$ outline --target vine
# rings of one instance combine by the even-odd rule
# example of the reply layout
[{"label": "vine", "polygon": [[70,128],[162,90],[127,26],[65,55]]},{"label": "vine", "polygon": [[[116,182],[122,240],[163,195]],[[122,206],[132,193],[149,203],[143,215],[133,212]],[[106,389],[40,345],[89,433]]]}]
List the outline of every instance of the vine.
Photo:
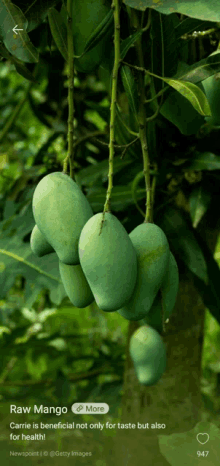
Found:
[{"label": "vine", "polygon": [[110,128],[109,151],[109,161],[108,182],[108,186],[106,196],[106,200],[104,206],[99,236],[101,234],[102,228],[104,221],[104,217],[106,212],[110,212],[110,208],[111,194],[113,186],[113,171],[114,149],[115,120],[116,114],[117,90],[118,72],[120,64],[120,13],[119,0],[113,0],[111,7],[113,9],[114,17],[114,62],[112,76],[111,102],[110,111]]},{"label": "vine", "polygon": [[[145,89],[144,78],[145,74],[142,47],[141,40],[140,37],[137,41],[135,46],[136,48],[139,65],[139,67],[143,69],[139,71],[138,83],[139,87],[139,93],[140,97],[139,102],[139,130],[141,146],[142,150],[143,162],[143,171],[145,180],[146,192],[146,210],[144,223],[153,223],[152,206],[151,190],[150,179],[150,163],[148,149],[146,134],[146,127],[145,94]],[[140,28],[137,14],[135,10],[132,9],[131,20],[135,29],[139,30]]]},{"label": "vine", "polygon": [[63,173],[67,174],[67,165],[69,160],[70,170],[70,177],[74,180],[74,146],[73,142],[74,126],[74,116],[75,112],[74,101],[74,47],[73,43],[72,22],[72,0],[67,0],[67,12],[68,16],[67,23],[67,43],[68,51],[67,76],[69,80],[68,85],[68,152],[67,156],[64,160],[63,165]]}]

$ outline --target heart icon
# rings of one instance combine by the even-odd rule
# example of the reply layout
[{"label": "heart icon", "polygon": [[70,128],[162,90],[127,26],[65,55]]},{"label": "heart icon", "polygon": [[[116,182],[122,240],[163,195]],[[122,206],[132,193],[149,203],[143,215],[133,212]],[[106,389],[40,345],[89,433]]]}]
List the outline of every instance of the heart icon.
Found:
[{"label": "heart icon", "polygon": [[200,444],[204,444],[208,442],[209,440],[209,434],[205,433],[200,433],[198,434],[197,435],[197,440]]}]

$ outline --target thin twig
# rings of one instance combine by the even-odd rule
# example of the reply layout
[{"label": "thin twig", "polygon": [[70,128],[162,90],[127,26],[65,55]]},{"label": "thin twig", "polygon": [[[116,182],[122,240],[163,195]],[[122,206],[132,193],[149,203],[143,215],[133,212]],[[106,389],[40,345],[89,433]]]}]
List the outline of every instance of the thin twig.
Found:
[{"label": "thin twig", "polygon": [[113,186],[113,171],[114,149],[115,123],[116,112],[117,92],[118,72],[120,64],[120,13],[119,0],[113,0],[112,5],[114,16],[114,63],[112,77],[111,101],[110,112],[110,129],[109,152],[109,161],[108,182],[108,186],[106,196],[106,200],[104,205],[102,221],[101,220],[100,235],[104,221],[104,217],[106,212],[110,212],[110,208],[111,194]]}]

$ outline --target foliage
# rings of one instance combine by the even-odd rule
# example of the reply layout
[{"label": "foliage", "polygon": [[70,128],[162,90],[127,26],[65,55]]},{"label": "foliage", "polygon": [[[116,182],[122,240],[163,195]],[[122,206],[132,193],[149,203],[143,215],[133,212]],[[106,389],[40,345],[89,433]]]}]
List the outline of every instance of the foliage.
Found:
[{"label": "foliage", "polygon": [[[5,21],[0,25],[0,91],[1,95],[0,148],[0,233],[1,364],[2,399],[7,400],[34,397],[43,402],[72,403],[79,393],[86,399],[94,395],[104,400],[115,389],[120,399],[127,322],[118,314],[107,315],[92,306],[82,310],[72,306],[66,296],[59,274],[59,263],[55,254],[39,258],[33,255],[30,248],[30,236],[35,223],[32,212],[31,203],[35,187],[45,175],[61,170],[67,149],[67,126],[68,114],[67,91],[67,39],[65,17],[65,2],[48,1],[27,4],[27,11],[23,10],[23,3],[0,2]],[[202,82],[220,72],[220,54],[211,55],[219,39],[219,9],[214,1],[201,1],[176,2],[166,0],[156,5],[149,1],[126,0],[121,6],[121,31],[120,56],[122,60],[118,77],[115,135],[114,182],[111,200],[111,209],[129,233],[143,221],[146,193],[144,182],[141,146],[138,130],[138,82],[140,69],[135,48],[138,40],[142,40],[144,57],[144,80],[146,95],[147,136],[151,179],[155,179],[154,220],[165,232],[182,274],[188,268],[193,274],[195,283],[214,320],[216,334],[220,320],[219,266],[199,233],[199,227],[206,214],[218,220],[220,154],[219,141],[219,129],[206,122],[210,114],[209,94],[204,93]],[[77,72],[74,77],[74,140],[76,181],[89,201],[94,213],[102,211],[105,200],[108,177],[108,146],[109,142],[111,73],[114,61],[114,50],[112,38],[109,33],[112,24],[110,15],[83,45],[88,59],[104,38],[108,37],[108,50],[104,50],[102,61],[92,74]],[[210,341],[205,347],[204,368],[205,377],[218,377],[219,367],[213,355],[207,358]],[[142,28],[136,31],[130,24],[129,7],[136,8]],[[23,31],[13,35],[8,32],[17,24],[23,24]],[[205,34],[196,36],[192,31],[201,31]],[[219,334],[216,339],[219,346]]]}]

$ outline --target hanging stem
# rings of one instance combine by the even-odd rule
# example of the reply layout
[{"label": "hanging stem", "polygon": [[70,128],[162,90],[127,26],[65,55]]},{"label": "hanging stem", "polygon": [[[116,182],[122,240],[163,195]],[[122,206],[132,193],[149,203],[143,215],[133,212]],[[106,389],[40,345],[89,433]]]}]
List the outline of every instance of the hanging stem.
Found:
[{"label": "hanging stem", "polygon": [[68,160],[70,165],[70,177],[74,180],[74,168],[73,170],[74,162],[74,147],[73,143],[74,123],[74,115],[75,111],[74,104],[74,47],[73,43],[72,22],[72,0],[67,0],[67,12],[68,16],[67,23],[67,37],[68,57],[67,70],[68,68],[67,77],[69,78],[68,89],[68,154],[63,163],[63,172],[67,174],[67,166]]},{"label": "hanging stem", "polygon": [[[141,146],[142,150],[143,162],[143,171],[145,179],[146,193],[146,211],[144,223],[153,223],[152,214],[151,189],[150,182],[150,164],[146,134],[146,123],[145,100],[145,86],[144,82],[145,72],[146,71],[139,71],[139,78],[138,82],[139,86],[139,130]],[[137,53],[139,67],[144,70],[144,64],[142,48],[141,39],[140,37],[136,42],[136,45],[135,45]],[[136,30],[140,29],[138,18],[136,11],[132,9],[131,19]]]},{"label": "hanging stem", "polygon": [[100,235],[104,221],[104,217],[106,212],[110,212],[110,208],[111,194],[113,186],[113,171],[114,149],[114,137],[116,109],[117,95],[117,89],[118,73],[120,62],[120,13],[119,0],[113,0],[111,7],[113,9],[114,17],[114,63],[112,75],[111,103],[110,110],[110,128],[109,151],[109,160],[108,183],[108,187],[106,195],[106,200],[104,205],[102,223],[101,221]]}]

